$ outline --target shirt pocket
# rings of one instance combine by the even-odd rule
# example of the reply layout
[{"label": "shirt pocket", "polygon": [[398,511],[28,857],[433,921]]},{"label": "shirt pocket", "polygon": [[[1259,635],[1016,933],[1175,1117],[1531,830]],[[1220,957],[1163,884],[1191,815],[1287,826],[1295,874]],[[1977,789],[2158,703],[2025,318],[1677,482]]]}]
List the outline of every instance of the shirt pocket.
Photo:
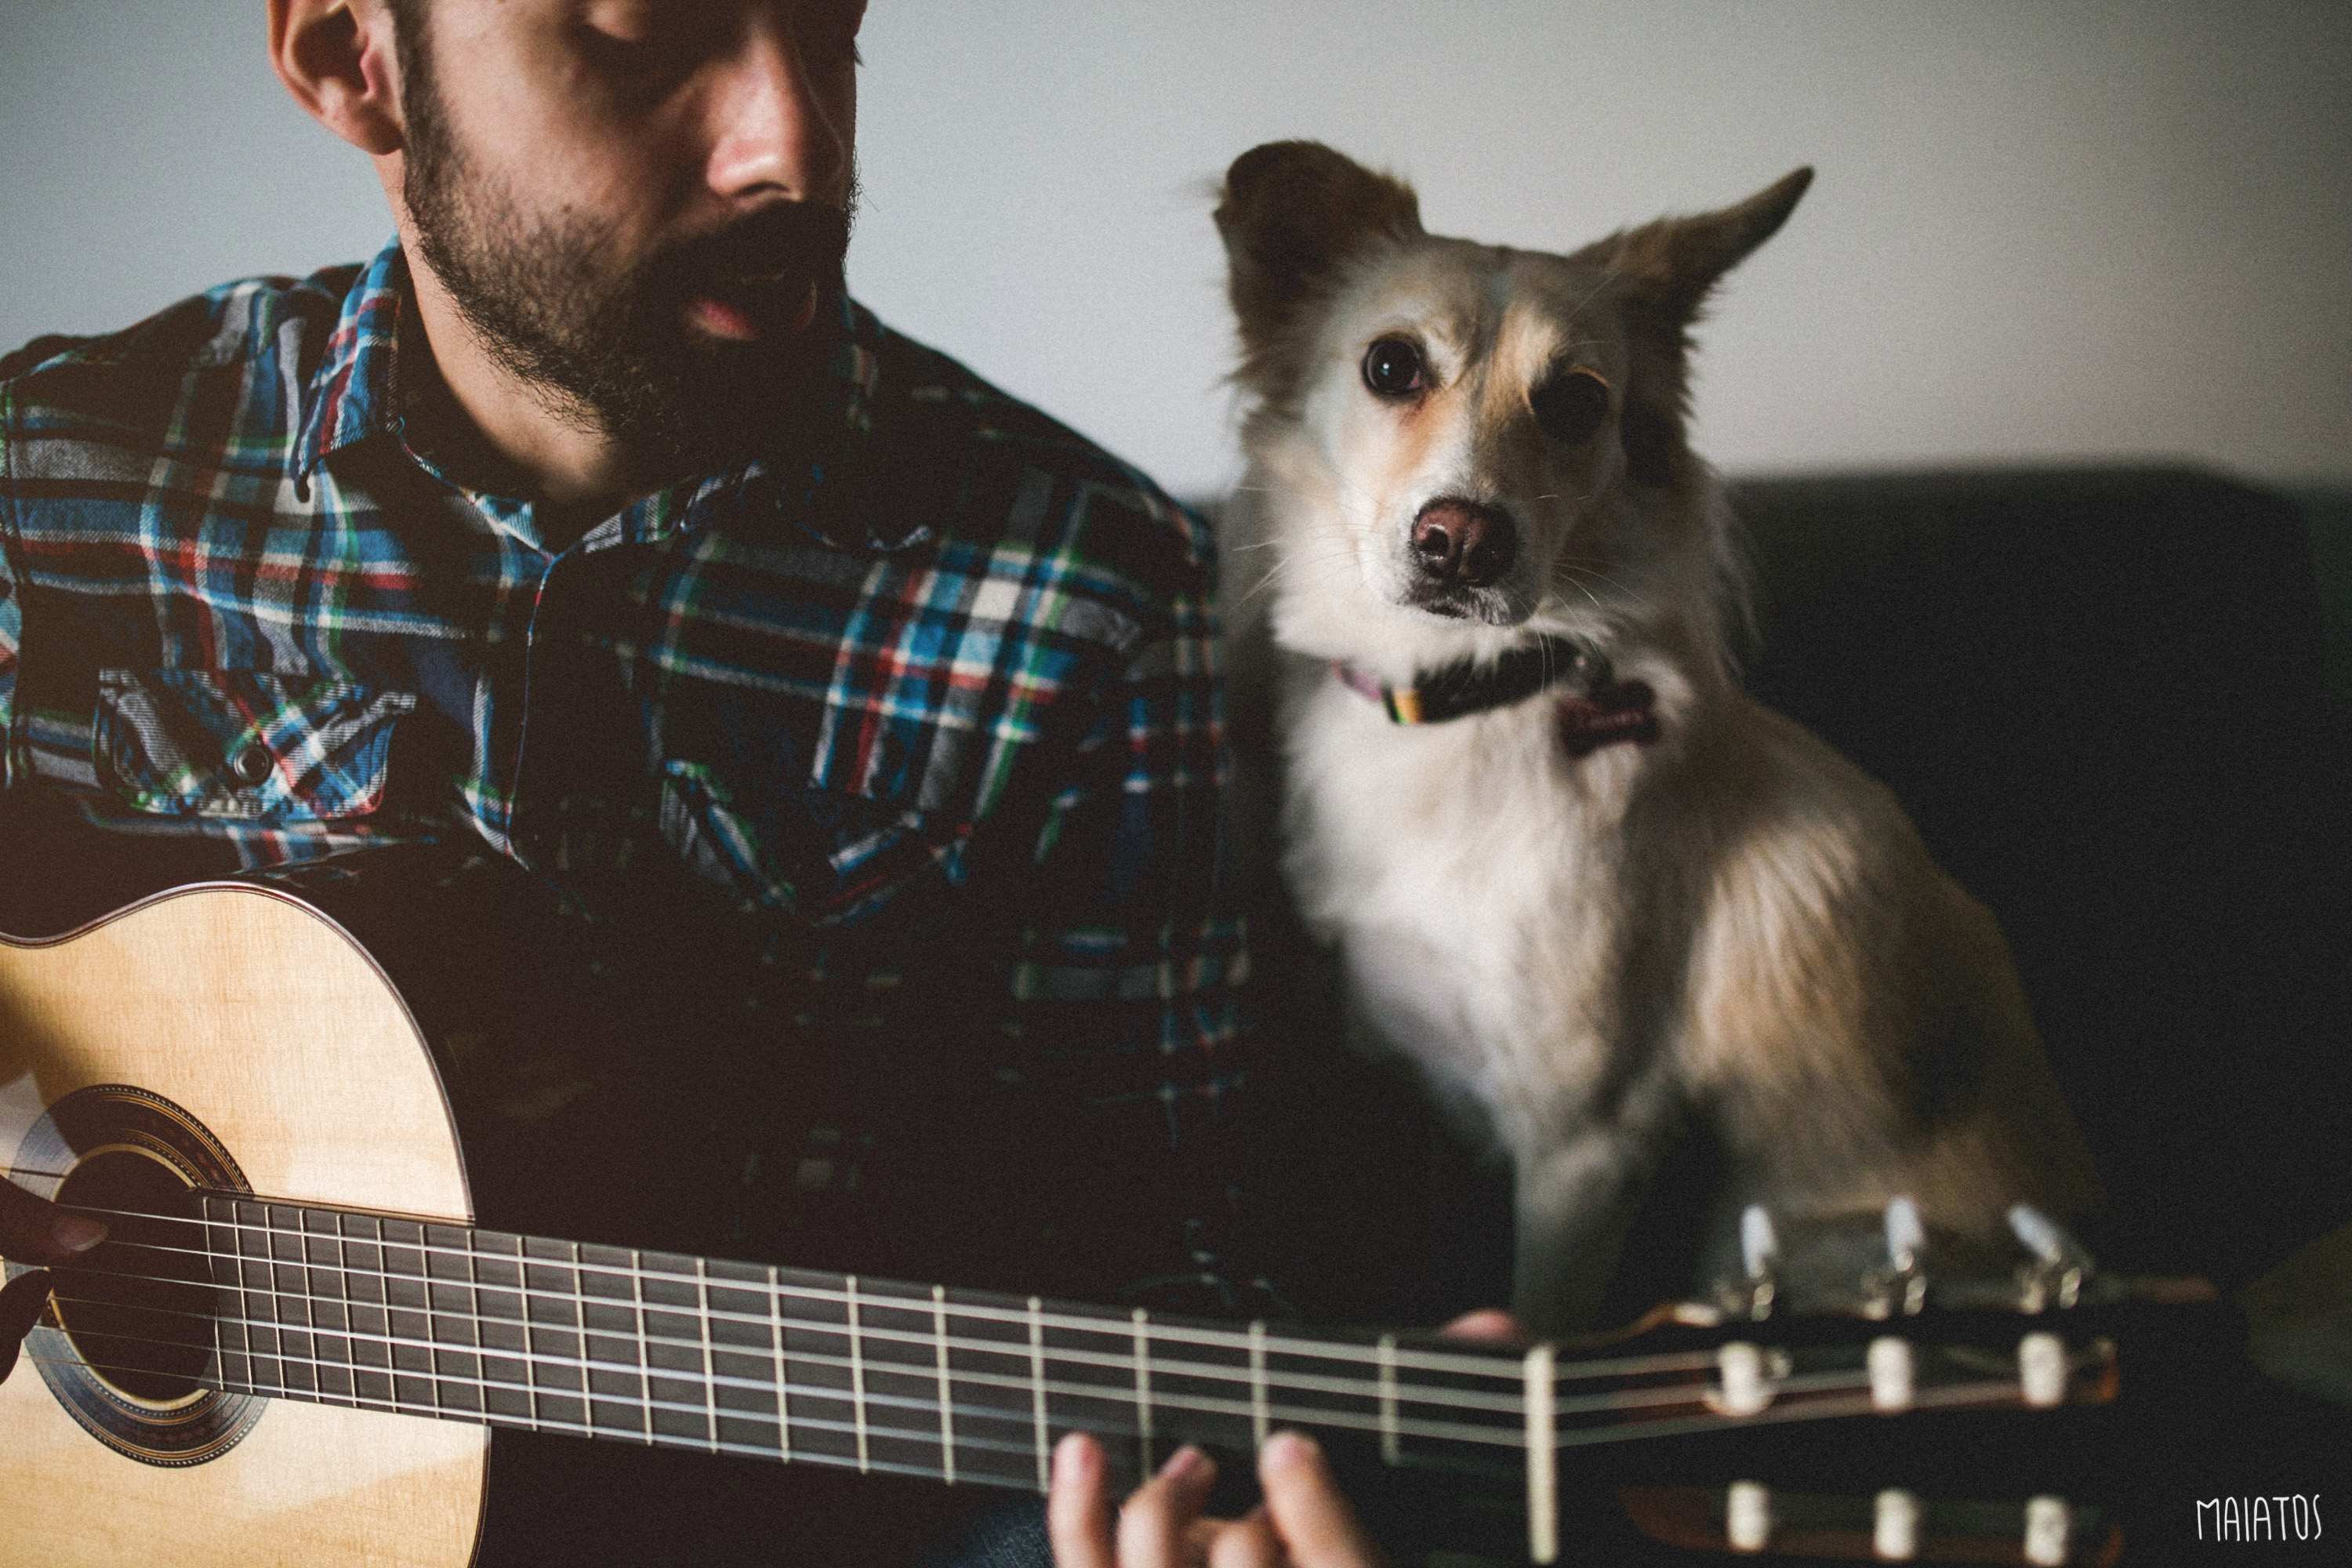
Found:
[{"label": "shirt pocket", "polygon": [[780,787],[772,779],[729,777],[707,764],[673,757],[665,765],[657,818],[663,837],[696,875],[734,894],[745,908],[778,908],[820,927],[853,927],[894,901],[910,883],[936,877],[942,886],[961,880],[964,830],[893,801],[812,788]]},{"label": "shirt pocket", "polygon": [[416,704],[415,694],[341,680],[289,679],[259,671],[205,669],[140,670],[100,669],[99,700],[92,734],[93,761],[101,784],[142,812],[160,816],[233,820],[316,821],[372,814],[383,801],[394,728]]}]

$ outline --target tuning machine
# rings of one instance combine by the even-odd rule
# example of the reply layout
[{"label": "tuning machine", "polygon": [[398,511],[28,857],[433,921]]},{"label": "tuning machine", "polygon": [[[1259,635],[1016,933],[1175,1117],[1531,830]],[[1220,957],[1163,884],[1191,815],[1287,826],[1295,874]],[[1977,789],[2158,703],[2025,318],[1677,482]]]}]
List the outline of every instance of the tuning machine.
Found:
[{"label": "tuning machine", "polygon": [[2016,1268],[2017,1306],[2026,1313],[2038,1313],[2053,1305],[2069,1310],[2077,1304],[2085,1279],[2095,1268],[2091,1258],[2064,1228],[2032,1206],[2021,1203],[2011,1206],[2007,1216],[2011,1232],[2032,1258]]},{"label": "tuning machine", "polygon": [[1927,1281],[1925,1269],[1926,1231],[1916,1203],[1908,1196],[1898,1196],[1888,1203],[1883,1215],[1887,1267],[1866,1274],[1862,1282],[1862,1314],[1870,1319],[1885,1319],[1897,1314],[1913,1315],[1922,1311],[1927,1300]]},{"label": "tuning machine", "polygon": [[1740,1242],[1743,1278],[1737,1279],[1719,1276],[1715,1286],[1716,1303],[1726,1317],[1760,1322],[1770,1316],[1777,1293],[1775,1268],[1780,1252],[1777,1233],[1768,1210],[1762,1205],[1749,1205],[1741,1212]]}]

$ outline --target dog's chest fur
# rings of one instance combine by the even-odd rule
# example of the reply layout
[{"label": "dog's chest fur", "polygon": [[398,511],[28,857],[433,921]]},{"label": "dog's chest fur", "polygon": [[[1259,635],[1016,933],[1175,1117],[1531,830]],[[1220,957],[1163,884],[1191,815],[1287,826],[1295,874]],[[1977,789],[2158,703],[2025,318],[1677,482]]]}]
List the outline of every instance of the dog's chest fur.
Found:
[{"label": "dog's chest fur", "polygon": [[1344,952],[1363,1028],[1419,1060],[1450,1098],[1477,1106],[1507,1148],[1550,1141],[1588,1118],[1605,1086],[1640,1076],[1657,1043],[1629,1025],[1622,980],[1629,899],[1623,880],[1628,812],[1647,758],[1631,744],[1570,759],[1554,736],[1551,703],[1540,699],[1442,725],[1395,727],[1360,696],[1328,678],[1293,697],[1286,869],[1308,924]]}]

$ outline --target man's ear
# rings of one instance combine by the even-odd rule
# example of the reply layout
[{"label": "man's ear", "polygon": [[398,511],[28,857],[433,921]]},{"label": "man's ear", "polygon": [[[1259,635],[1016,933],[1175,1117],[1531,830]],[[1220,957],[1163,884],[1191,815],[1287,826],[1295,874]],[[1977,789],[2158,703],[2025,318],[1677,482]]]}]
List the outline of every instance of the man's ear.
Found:
[{"label": "man's ear", "polygon": [[273,68],[287,90],[310,114],[344,141],[376,157],[400,152],[404,142],[393,16],[378,0],[268,0],[268,41]]},{"label": "man's ear", "polygon": [[1327,286],[1339,263],[1364,243],[1380,237],[1408,238],[1422,234],[1415,195],[1408,185],[1366,169],[1321,143],[1294,141],[1263,144],[1243,154],[1231,164],[1214,216],[1229,258],[1229,292],[1246,343],[1261,346],[1279,336],[1299,305]]}]

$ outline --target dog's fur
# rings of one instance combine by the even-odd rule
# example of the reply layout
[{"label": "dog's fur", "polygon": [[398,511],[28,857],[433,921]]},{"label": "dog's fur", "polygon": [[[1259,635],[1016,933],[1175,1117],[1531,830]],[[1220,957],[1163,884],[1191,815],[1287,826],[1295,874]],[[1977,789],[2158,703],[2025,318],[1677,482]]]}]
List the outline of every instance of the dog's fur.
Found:
[{"label": "dog's fur", "polygon": [[[1539,1332],[1591,1322],[1650,1177],[1685,1127],[1703,1122],[1720,1153],[1721,1185],[1705,1225],[1706,1271],[1735,1257],[1738,1211],[1755,1201],[1787,1217],[1858,1213],[1909,1194],[1937,1232],[1992,1243],[2013,1201],[2078,1214],[2095,1195],[2087,1161],[2044,1059],[2002,937],[1990,915],[1938,870],[1890,794],[1813,736],[1742,693],[1727,645],[1743,608],[1729,519],[1710,473],[1684,445],[1686,331],[1718,277],[1780,226],[1811,179],[1802,170],[1735,207],[1626,230],[1564,258],[1427,235],[1412,189],[1313,142],[1260,146],[1232,165],[1217,211],[1240,332],[1249,473],[1234,503],[1237,612],[1259,591],[1293,675],[1286,697],[1285,872],[1309,929],[1338,947],[1359,1027],[1416,1061],[1443,1098],[1474,1110],[1515,1165],[1517,1313]],[[1561,688],[1447,722],[1404,727],[1329,673],[1335,660],[1396,686],[1469,655],[1488,661],[1546,633],[1573,637],[1654,691],[1658,736],[1571,754],[1557,727]],[[1433,584],[1413,549],[1416,517],[1441,500],[1506,512],[1518,534],[1515,559],[1492,583]],[[1598,372],[1611,390],[1599,430],[1573,446],[1544,433],[1529,394],[1569,366]],[[1420,348],[1428,384],[1406,398],[1373,395],[1362,370],[1369,345],[1395,337]]]}]

